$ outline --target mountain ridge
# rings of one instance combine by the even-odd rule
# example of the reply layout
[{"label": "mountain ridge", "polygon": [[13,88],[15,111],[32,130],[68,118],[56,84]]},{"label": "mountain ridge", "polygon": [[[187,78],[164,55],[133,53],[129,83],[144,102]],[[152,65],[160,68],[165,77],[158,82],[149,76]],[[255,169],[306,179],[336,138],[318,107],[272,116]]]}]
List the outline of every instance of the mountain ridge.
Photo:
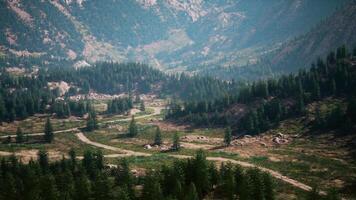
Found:
[{"label": "mountain ridge", "polygon": [[[66,0],[36,2],[18,1],[2,1],[1,7],[7,17],[0,21],[0,27],[4,34],[0,39],[0,45],[5,53],[36,56],[55,57],[77,61],[84,60],[91,63],[101,60],[112,60],[120,62],[136,61],[149,64],[160,69],[173,72],[180,71],[195,71],[199,72],[199,68],[215,66],[244,66],[248,63],[254,63],[260,56],[257,49],[264,49],[269,50],[271,44],[277,44],[305,32],[318,21],[331,14],[335,8],[349,1],[328,1],[295,0],[285,1],[277,0],[272,2],[258,1],[252,3],[245,1],[211,1],[191,0],[187,1],[177,0],[172,1],[154,0],[122,1],[111,1],[106,4],[102,4],[95,1],[87,0],[80,1]],[[9,18],[14,18],[16,23],[9,24]],[[308,19],[306,25],[300,22]]]}]

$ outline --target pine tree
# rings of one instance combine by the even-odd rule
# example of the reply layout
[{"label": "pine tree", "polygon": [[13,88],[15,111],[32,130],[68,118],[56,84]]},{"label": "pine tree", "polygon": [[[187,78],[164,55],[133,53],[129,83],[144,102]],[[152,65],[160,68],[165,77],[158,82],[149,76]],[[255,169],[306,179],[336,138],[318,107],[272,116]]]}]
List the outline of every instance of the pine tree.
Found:
[{"label": "pine tree", "polygon": [[140,109],[141,111],[145,111],[145,105],[143,99],[140,104]]},{"label": "pine tree", "polygon": [[161,132],[159,126],[157,126],[155,134],[154,143],[154,145],[161,145],[162,143]]},{"label": "pine tree", "polygon": [[159,175],[154,173],[156,172],[149,172],[148,176],[147,174],[144,180],[143,193],[143,199],[148,200],[162,200],[163,198],[163,196],[159,180],[158,179]]},{"label": "pine tree", "polygon": [[140,95],[137,94],[135,97],[135,103],[140,103],[141,102]]},{"label": "pine tree", "polygon": [[76,177],[75,182],[74,200],[77,200],[90,199],[91,193],[90,187],[90,183],[86,176],[82,173],[81,174],[80,172],[79,177]]},{"label": "pine tree", "polygon": [[94,183],[92,189],[92,198],[95,200],[112,199],[113,195],[110,182],[108,178],[105,174],[102,174],[94,180]]},{"label": "pine tree", "polygon": [[17,143],[21,143],[24,142],[24,135],[20,127],[18,127],[16,133],[16,141]]},{"label": "pine tree", "polygon": [[87,126],[86,127],[88,131],[92,131],[98,128],[98,125],[95,111],[92,111],[91,113],[90,111],[87,122]]},{"label": "pine tree", "polygon": [[315,187],[313,187],[312,190],[307,193],[306,200],[317,200],[321,199],[321,197],[319,193],[319,190]]},{"label": "pine tree", "polygon": [[6,115],[7,115],[6,110],[3,99],[0,94],[0,125],[2,125],[2,122],[6,120],[5,119]]},{"label": "pine tree", "polygon": [[338,194],[336,190],[334,189],[330,189],[327,193],[326,197],[323,199],[328,200],[341,200],[341,199]]},{"label": "pine tree", "polygon": [[72,170],[74,170],[77,163],[76,158],[77,160],[76,153],[74,150],[75,149],[70,149],[69,153],[68,154],[71,162]]},{"label": "pine tree", "polygon": [[128,135],[131,137],[133,137],[137,136],[138,132],[138,130],[134,116],[135,115],[133,115],[129,125]]},{"label": "pine tree", "polygon": [[118,189],[118,191],[116,199],[123,200],[130,200],[133,198],[130,198],[129,193],[128,193],[126,188],[124,187],[122,187]]},{"label": "pine tree", "polygon": [[38,153],[38,161],[43,172],[47,171],[48,167],[49,167],[48,154],[46,151],[42,150],[41,149]]},{"label": "pine tree", "polygon": [[126,193],[127,193],[130,198],[134,198],[135,194],[133,188],[133,177],[130,171],[129,164],[126,158],[122,159],[116,169],[115,178],[115,184],[119,186],[120,188],[124,188]]},{"label": "pine tree", "polygon": [[230,146],[232,140],[232,136],[231,132],[232,132],[230,127],[228,127],[225,131],[224,139],[224,143],[226,146]]},{"label": "pine tree", "polygon": [[41,191],[41,199],[48,200],[55,200],[59,199],[59,194],[58,190],[56,186],[54,177],[51,175],[46,175],[41,177],[40,185]]},{"label": "pine tree", "polygon": [[274,200],[275,198],[273,181],[270,174],[264,173],[263,176],[264,195],[264,199],[267,200]]},{"label": "pine tree", "polygon": [[199,200],[199,198],[198,194],[196,190],[195,184],[192,182],[191,181],[189,188],[188,193],[185,199],[188,200]]},{"label": "pine tree", "polygon": [[51,143],[53,141],[54,137],[53,129],[51,123],[50,118],[48,117],[45,124],[44,131],[44,139],[47,143]]},{"label": "pine tree", "polygon": [[178,151],[180,148],[180,140],[177,132],[175,132],[173,136],[173,141],[172,150]]}]

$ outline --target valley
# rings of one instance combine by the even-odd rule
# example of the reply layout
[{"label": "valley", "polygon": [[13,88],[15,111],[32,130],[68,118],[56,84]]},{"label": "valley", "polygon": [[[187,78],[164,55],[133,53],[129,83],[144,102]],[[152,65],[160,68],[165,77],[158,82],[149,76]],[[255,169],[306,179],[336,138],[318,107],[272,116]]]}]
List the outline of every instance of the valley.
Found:
[{"label": "valley", "polygon": [[356,200],[356,60],[356,0],[220,0],[109,0],[105,1],[85,0],[52,0],[46,1],[0,0],[0,200],[228,200]]},{"label": "valley", "polygon": [[[100,149],[104,155],[106,165],[115,166],[119,158],[130,157],[129,161],[132,165],[131,171],[143,175],[147,169],[159,168],[163,163],[170,165],[177,159],[186,159],[192,157],[198,149],[203,149],[207,156],[207,160],[219,163],[230,163],[249,168],[256,168],[269,173],[276,179],[278,186],[278,198],[286,198],[290,199],[303,198],[303,192],[296,192],[295,188],[305,191],[309,191],[319,182],[318,188],[323,195],[331,187],[345,188],[352,179],[351,174],[356,175],[356,164],[350,157],[350,149],[342,147],[346,140],[353,141],[355,137],[336,138],[331,134],[310,137],[305,135],[308,131],[303,126],[302,119],[296,119],[283,121],[280,126],[256,137],[247,135],[234,139],[231,146],[226,147],[223,141],[224,130],[220,128],[198,128],[176,125],[171,122],[162,121],[163,117],[164,106],[161,99],[154,100],[146,103],[148,112],[139,112],[135,114],[140,134],[134,138],[127,137],[127,128],[132,116],[115,115],[111,116],[98,116],[98,123],[100,128],[92,132],[85,131],[85,119],[78,119],[76,124],[68,125],[64,122],[56,122],[65,126],[56,126],[55,119],[53,119],[55,139],[52,144],[34,143],[29,142],[24,144],[0,144],[0,155],[5,156],[15,155],[23,162],[28,162],[32,159],[37,159],[38,151],[45,148],[51,160],[59,160],[67,156],[70,149],[74,149],[78,154],[78,158],[82,159],[84,150],[95,150]],[[172,137],[177,131],[181,140],[181,148],[179,152],[170,152],[169,149],[172,144]],[[162,145],[153,145],[155,127],[159,126],[162,131]],[[11,135],[3,135],[12,131],[5,125],[6,129],[1,136],[2,141],[9,137],[16,138],[14,129]],[[25,137],[35,138],[43,135],[43,133],[28,133]],[[288,142],[280,144],[274,138],[287,138]],[[33,117],[30,123],[38,125],[37,117]],[[328,145],[331,140],[335,141],[333,145]],[[22,124],[29,119],[15,123]],[[161,105],[155,108],[151,105]]]}]

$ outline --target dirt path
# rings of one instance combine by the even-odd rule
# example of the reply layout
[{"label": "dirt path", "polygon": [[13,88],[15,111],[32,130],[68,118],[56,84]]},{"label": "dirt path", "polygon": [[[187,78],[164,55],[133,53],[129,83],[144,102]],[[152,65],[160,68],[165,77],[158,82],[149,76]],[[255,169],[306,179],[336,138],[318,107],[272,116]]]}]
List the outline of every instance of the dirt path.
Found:
[{"label": "dirt path", "polygon": [[[143,115],[135,117],[135,119],[140,119],[149,117],[153,116],[158,115],[160,114],[162,109],[164,108],[162,107],[147,107],[152,109],[155,111],[152,113],[147,115]],[[129,118],[120,119],[108,121],[106,121],[98,124],[105,124],[110,123],[121,122],[130,121],[131,119],[131,117],[127,117]]]},{"label": "dirt path", "polygon": [[[154,110],[154,112],[150,114],[146,115],[142,115],[142,116],[135,117],[135,119],[140,119],[154,116],[160,114],[163,107],[148,107]],[[57,134],[58,133],[75,132],[80,130],[78,129],[85,128],[85,126],[81,126],[83,127],[79,127],[63,130],[54,131],[53,133]],[[129,117],[127,118],[114,120],[102,122],[98,123],[101,124],[106,124],[110,123],[121,122],[130,121],[131,119],[131,117]],[[0,136],[0,139],[9,138],[7,137],[15,138],[16,136],[16,134],[12,134],[10,135],[6,135]],[[26,136],[41,136],[45,134],[43,133],[34,133],[30,134],[26,134]]]},{"label": "dirt path", "polygon": [[[287,183],[306,191],[310,191],[312,188],[309,186],[298,181],[283,175],[276,171],[262,167],[246,162],[220,157],[207,157],[207,160],[211,161],[220,162],[230,162],[234,164],[237,164],[244,167],[248,167],[257,168],[262,171],[270,173],[272,176]],[[82,133],[81,132],[76,134],[78,138],[78,139],[87,144],[106,149],[114,151],[123,152],[126,154],[120,154],[106,155],[106,157],[111,157],[111,158],[115,157],[134,156],[150,156],[153,154],[132,151],[126,150],[119,148],[91,141]],[[192,158],[192,156],[182,155],[168,155],[168,156],[180,159],[183,159]],[[321,195],[326,193],[321,191]]]},{"label": "dirt path", "polygon": [[[83,127],[76,127],[78,128],[73,128],[64,130],[54,131],[53,133],[57,134],[58,133],[62,133],[76,131],[80,128],[85,128]],[[26,136],[41,136],[45,134],[43,133],[34,133],[30,134],[26,134]],[[13,135],[8,135],[0,136],[0,138],[6,138],[10,137],[12,138],[16,137],[16,134],[11,134]]]},{"label": "dirt path", "polygon": [[81,141],[87,144],[98,147],[105,149],[114,151],[122,153],[124,153],[128,156],[151,156],[151,154],[138,152],[127,150],[111,146],[100,143],[94,142],[88,139],[82,132],[77,132],[79,133],[76,133],[77,138]]},{"label": "dirt path", "polygon": [[[114,154],[104,155],[104,157],[109,158],[123,157],[132,156],[153,156],[149,153],[138,152],[119,148],[92,141],[87,138],[79,129],[80,127],[76,128],[68,129],[66,130],[56,131],[53,133],[76,132],[76,135],[79,140],[87,144],[101,148],[118,152],[120,154]],[[262,167],[246,162],[220,157],[207,157],[207,160],[217,162],[229,162],[240,165],[244,167],[251,167],[260,169],[262,171],[270,173],[274,177],[285,182],[303,190],[308,191],[312,189],[311,187],[298,181],[283,175],[276,171]],[[162,107],[151,107],[155,110],[152,114],[139,116],[135,119],[140,119],[160,114]],[[171,157],[182,159],[192,158],[192,156],[182,155],[168,155]],[[113,123],[123,121],[128,121],[132,118],[125,118],[121,119],[103,122],[101,123]],[[0,151],[0,155],[6,156],[14,154],[9,152]],[[27,135],[31,136],[39,136],[44,134],[42,133],[35,133]],[[0,138],[15,137],[17,135],[8,135],[6,136],[1,136]],[[325,192],[320,192],[321,194],[325,194]]]}]

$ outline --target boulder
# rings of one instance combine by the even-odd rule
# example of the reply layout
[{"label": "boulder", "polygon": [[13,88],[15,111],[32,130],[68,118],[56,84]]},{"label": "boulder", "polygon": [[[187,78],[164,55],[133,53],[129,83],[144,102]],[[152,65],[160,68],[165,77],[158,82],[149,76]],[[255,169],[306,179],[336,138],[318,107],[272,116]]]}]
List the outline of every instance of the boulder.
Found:
[{"label": "boulder", "polygon": [[267,144],[263,142],[262,142],[259,144],[263,147],[267,147]]},{"label": "boulder", "polygon": [[287,141],[289,140],[278,137],[274,137],[272,141],[278,144],[285,144],[289,142]]},{"label": "boulder", "polygon": [[146,149],[152,149],[152,146],[148,144],[147,144],[143,147]]},{"label": "boulder", "polygon": [[284,138],[285,137],[284,134],[283,134],[280,132],[278,132],[275,136],[275,137]]}]

